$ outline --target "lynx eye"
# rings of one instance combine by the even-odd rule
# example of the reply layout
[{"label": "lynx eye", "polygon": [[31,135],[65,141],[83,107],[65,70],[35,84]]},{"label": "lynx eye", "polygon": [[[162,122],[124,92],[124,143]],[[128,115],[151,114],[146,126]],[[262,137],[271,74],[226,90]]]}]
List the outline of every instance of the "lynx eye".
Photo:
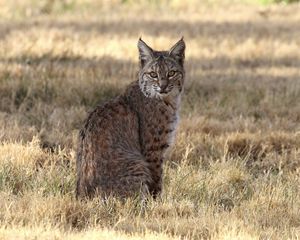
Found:
[{"label": "lynx eye", "polygon": [[171,77],[175,75],[175,71],[171,70],[173,71],[168,72],[168,77]]},{"label": "lynx eye", "polygon": [[157,78],[157,73],[153,72],[150,72],[150,76],[153,78]]}]

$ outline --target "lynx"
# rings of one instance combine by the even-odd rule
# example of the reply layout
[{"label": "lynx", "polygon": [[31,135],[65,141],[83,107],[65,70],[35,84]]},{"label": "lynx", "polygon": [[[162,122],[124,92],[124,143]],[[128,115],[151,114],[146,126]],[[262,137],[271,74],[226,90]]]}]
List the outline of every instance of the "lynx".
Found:
[{"label": "lynx", "polygon": [[112,195],[124,198],[141,194],[150,194],[156,198],[162,189],[162,183],[163,163],[169,148],[173,142],[178,119],[178,115],[185,74],[184,67],[185,43],[182,37],[169,51],[155,51],[140,38],[138,44],[140,68],[137,81],[133,82],[125,91],[125,93],[99,106],[89,114],[79,135],[79,142],[77,160],[77,186],[76,193],[77,197],[94,197],[95,195],[106,196]]}]

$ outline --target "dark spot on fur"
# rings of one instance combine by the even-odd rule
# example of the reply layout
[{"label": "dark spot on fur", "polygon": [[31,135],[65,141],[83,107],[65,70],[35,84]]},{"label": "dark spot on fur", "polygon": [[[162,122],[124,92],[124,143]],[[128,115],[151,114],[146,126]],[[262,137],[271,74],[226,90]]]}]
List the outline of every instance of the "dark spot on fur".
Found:
[{"label": "dark spot on fur", "polygon": [[166,132],[164,133],[168,134],[173,132],[175,130],[173,129],[168,129],[164,131]]},{"label": "dark spot on fur", "polygon": [[159,109],[162,114],[164,114],[166,111],[166,109],[162,108]]},{"label": "dark spot on fur", "polygon": [[[150,133],[153,135],[155,135],[156,132],[155,129],[151,128],[153,129],[150,129]],[[149,126],[148,125],[148,127],[149,127]]]},{"label": "dark spot on fur", "polygon": [[163,144],[163,146],[162,144],[160,148],[163,149],[161,150],[168,148],[169,146],[169,144]]}]

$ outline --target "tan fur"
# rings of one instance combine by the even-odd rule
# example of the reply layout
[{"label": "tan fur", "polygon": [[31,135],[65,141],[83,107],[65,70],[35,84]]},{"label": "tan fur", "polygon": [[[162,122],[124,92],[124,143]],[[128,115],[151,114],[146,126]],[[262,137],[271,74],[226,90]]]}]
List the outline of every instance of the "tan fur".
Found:
[{"label": "tan fur", "polygon": [[132,83],[122,95],[98,107],[90,113],[80,133],[77,162],[77,197],[93,197],[97,192],[103,196],[114,195],[122,197],[133,196],[140,192],[146,193],[148,192],[154,196],[161,192],[162,184],[163,161],[167,150],[171,146],[178,118],[178,111],[184,79],[184,72],[183,65],[185,46],[183,38],[169,51],[154,51],[140,39],[138,44],[141,64],[138,81]]}]

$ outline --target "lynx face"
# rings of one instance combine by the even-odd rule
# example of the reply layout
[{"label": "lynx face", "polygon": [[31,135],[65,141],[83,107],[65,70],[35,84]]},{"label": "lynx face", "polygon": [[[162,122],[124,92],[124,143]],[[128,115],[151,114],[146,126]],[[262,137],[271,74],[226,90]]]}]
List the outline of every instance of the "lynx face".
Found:
[{"label": "lynx face", "polygon": [[171,96],[176,97],[182,92],[184,79],[184,70],[183,66],[184,58],[185,44],[182,38],[180,41],[179,41],[168,51],[157,51],[153,50],[144,42],[140,38],[138,45],[140,56],[140,64],[141,68],[139,74],[139,85],[141,90],[146,97],[151,97],[162,98],[167,96]]}]

